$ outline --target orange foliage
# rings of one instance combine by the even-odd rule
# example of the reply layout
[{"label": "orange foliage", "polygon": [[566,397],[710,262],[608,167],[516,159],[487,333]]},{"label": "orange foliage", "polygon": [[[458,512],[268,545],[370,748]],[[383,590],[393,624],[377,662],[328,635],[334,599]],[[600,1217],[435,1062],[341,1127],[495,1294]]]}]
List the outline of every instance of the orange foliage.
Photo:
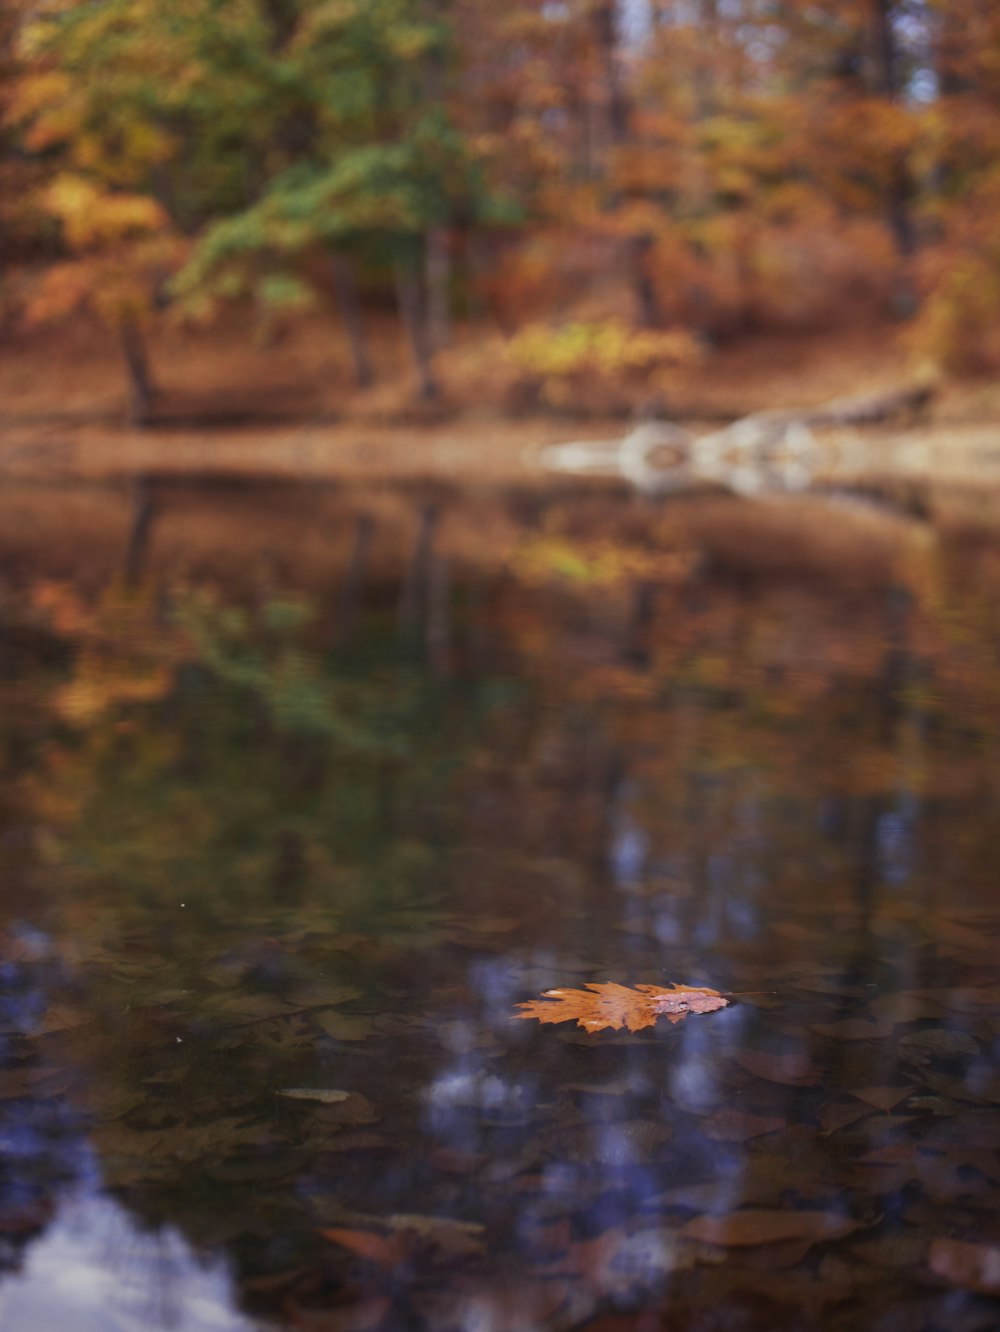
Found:
[{"label": "orange foliage", "polygon": [[[481,184],[440,196],[441,217],[424,221],[456,238],[449,270],[413,309],[471,296],[489,309],[507,337],[521,333],[530,346],[521,397],[562,409],[619,410],[640,391],[660,391],[664,364],[690,377],[698,359],[680,350],[679,333],[708,346],[752,331],[860,326],[874,313],[910,314],[917,293],[926,301],[912,341],[919,354],[956,369],[1000,365],[1000,335],[994,315],[1000,287],[996,74],[1000,66],[1000,22],[984,0],[912,9],[899,0],[876,7],[854,0],[781,7],[699,5],[651,9],[645,32],[626,32],[620,5],[467,2],[448,11],[451,48],[433,103]],[[213,234],[267,269],[302,219],[257,241],[244,225],[266,188],[271,158],[293,177],[316,157],[316,145],[295,128],[301,109],[259,120],[261,139],[242,140],[240,105],[276,104],[245,69],[237,78],[200,25],[213,8],[195,0],[164,27],[143,4],[99,0],[91,6],[15,6],[1,33],[12,56],[4,69],[5,133],[32,182],[32,208],[17,223],[33,228],[52,268],[28,304],[34,321],[59,319],[85,304],[111,323],[141,320],[181,256],[173,225],[198,245]],[[388,263],[367,232],[391,233],[402,204],[424,197],[428,155],[422,148],[398,189],[373,180],[364,205],[316,232],[317,245],[356,249],[363,290],[385,287]],[[675,342],[639,364],[632,352],[581,354],[573,368],[541,368],[532,324],[609,326],[624,318]],[[358,7],[294,5],[290,57],[313,51],[323,88],[345,54],[336,34]],[[431,37],[402,10],[384,35],[393,60],[419,77]],[[218,117],[233,116],[229,133],[203,141],[193,130],[207,89],[218,89]],[[405,136],[396,124],[371,139],[372,162],[392,161]],[[295,64],[272,72],[294,104],[312,74]],[[416,272],[431,253],[417,226],[408,238]],[[378,84],[379,72],[360,62],[356,77]],[[18,204],[2,201],[5,235]]]}]

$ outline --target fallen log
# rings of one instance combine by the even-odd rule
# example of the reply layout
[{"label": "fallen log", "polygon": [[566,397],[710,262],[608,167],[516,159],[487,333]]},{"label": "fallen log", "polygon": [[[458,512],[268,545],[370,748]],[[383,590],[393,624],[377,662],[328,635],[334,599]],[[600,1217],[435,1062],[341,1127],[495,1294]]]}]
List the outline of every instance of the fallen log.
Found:
[{"label": "fallen log", "polygon": [[925,381],[881,393],[853,396],[837,399],[816,409],[793,414],[807,425],[851,426],[874,425],[897,420],[901,417],[919,418],[927,412],[937,392],[937,386],[932,382]]},{"label": "fallen log", "polygon": [[923,382],[880,393],[836,399],[816,408],[764,410],[744,416],[721,429],[696,437],[674,423],[654,420],[639,423],[620,441],[579,441],[542,450],[542,465],[561,471],[618,474],[646,493],[663,493],[703,481],[722,484],[741,494],[754,494],[766,489],[801,490],[809,486],[815,473],[818,444],[811,431],[816,428],[873,426],[905,417],[914,418],[927,411],[937,388],[931,383]]}]

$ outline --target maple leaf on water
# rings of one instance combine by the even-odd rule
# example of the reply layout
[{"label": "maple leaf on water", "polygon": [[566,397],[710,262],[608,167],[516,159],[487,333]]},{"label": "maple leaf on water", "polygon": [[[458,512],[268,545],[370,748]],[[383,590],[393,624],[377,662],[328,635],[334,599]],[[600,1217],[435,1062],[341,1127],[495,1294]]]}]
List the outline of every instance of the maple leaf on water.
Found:
[{"label": "maple leaf on water", "polygon": [[575,1019],[579,1026],[590,1032],[611,1028],[635,1032],[654,1025],[660,1016],[666,1016],[671,1023],[681,1022],[689,1013],[707,1013],[728,1006],[729,1000],[713,989],[674,984],[671,989],[647,984],[632,988],[613,983],[587,983],[585,989],[554,989],[543,992],[542,999],[518,1004],[520,1018],[536,1018],[543,1023],[558,1023]]}]

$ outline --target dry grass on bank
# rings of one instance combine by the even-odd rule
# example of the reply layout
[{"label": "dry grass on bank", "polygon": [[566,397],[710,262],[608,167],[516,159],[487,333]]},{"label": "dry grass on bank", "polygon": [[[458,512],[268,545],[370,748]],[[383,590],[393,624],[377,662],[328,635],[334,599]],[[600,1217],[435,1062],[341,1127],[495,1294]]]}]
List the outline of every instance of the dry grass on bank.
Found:
[{"label": "dry grass on bank", "polygon": [[[438,355],[441,401],[430,405],[419,403],[413,373],[394,318],[384,315],[368,320],[369,340],[379,379],[370,389],[354,387],[344,337],[336,321],[318,316],[302,320],[263,344],[234,316],[207,330],[164,326],[150,339],[151,362],[160,394],[157,410],[168,418],[222,423],[322,418],[381,425],[436,423],[457,417],[480,420],[507,416],[518,397],[515,388],[519,372],[506,353],[507,340],[491,325],[457,327],[453,346]],[[766,408],[810,406],[841,396],[874,392],[898,385],[915,373],[899,324],[874,323],[810,335],[799,333],[758,335],[709,354],[669,376],[661,398],[670,414],[680,417],[726,418]],[[123,420],[125,393],[118,348],[111,334],[80,317],[57,328],[7,336],[0,358],[0,413],[5,418],[46,415]],[[984,383],[951,390],[948,409],[954,417],[1000,415],[1000,387]],[[618,390],[608,393],[605,415],[627,415],[642,403],[627,401]]]}]

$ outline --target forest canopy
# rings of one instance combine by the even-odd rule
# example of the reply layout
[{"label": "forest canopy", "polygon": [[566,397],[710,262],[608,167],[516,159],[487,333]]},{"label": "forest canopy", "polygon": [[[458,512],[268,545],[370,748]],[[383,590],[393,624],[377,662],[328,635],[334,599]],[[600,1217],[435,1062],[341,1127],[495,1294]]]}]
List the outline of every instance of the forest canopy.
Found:
[{"label": "forest canopy", "polygon": [[365,335],[365,311],[393,305],[402,321],[423,397],[438,393],[435,353],[449,341],[455,319],[493,322],[540,366],[538,392],[553,397],[597,356],[605,373],[637,377],[660,344],[632,337],[656,332],[673,360],[768,328],[812,328],[879,315],[905,321],[915,353],[943,369],[978,370],[1000,362],[1000,10],[989,0],[544,0],[187,0],[10,0],[1,21],[0,310],[7,328],[54,322],[86,308],[121,340],[137,419],[147,410],[151,387],[144,336],[158,320],[211,318],[233,303],[269,320],[330,308],[346,333],[356,383],[369,384],[378,371]]}]

